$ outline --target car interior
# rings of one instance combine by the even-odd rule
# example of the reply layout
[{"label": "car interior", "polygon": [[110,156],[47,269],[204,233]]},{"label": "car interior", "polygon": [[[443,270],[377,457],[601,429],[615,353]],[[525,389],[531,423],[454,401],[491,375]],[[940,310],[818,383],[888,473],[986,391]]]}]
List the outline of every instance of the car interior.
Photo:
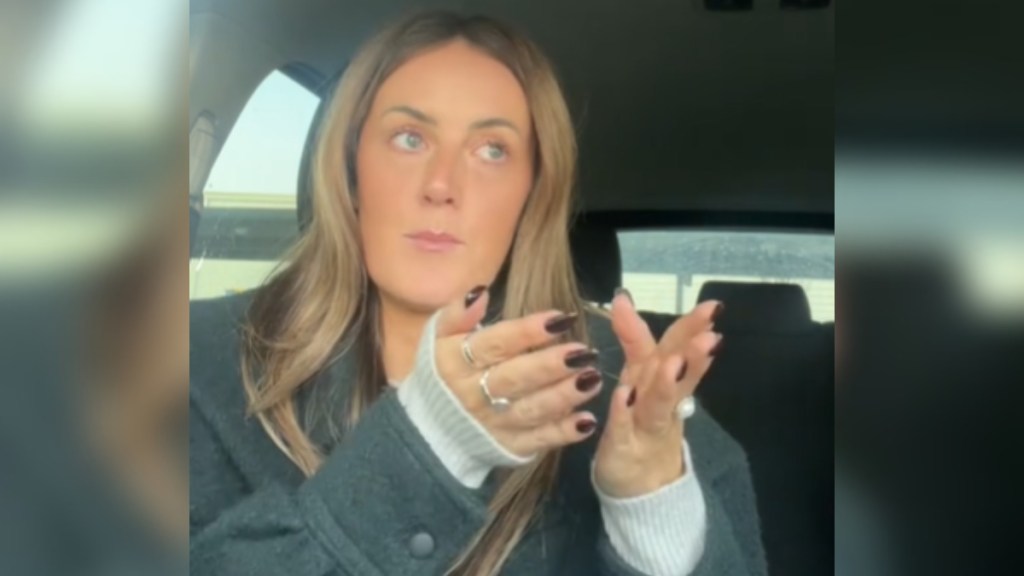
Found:
[{"label": "car interior", "polygon": [[[245,255],[247,242],[265,242],[283,250],[299,235],[310,217],[307,161],[327,95],[359,45],[384,24],[415,9],[469,10],[498,18],[526,31],[555,62],[576,124],[580,146],[578,214],[570,233],[575,267],[585,298],[607,305],[624,279],[622,231],[676,230],[793,233],[834,237],[833,111],[834,8],[828,0],[710,0],[526,3],[491,0],[469,3],[446,0],[369,2],[346,0],[193,0],[190,5],[190,189],[193,255],[225,251]],[[761,281],[712,280],[702,284],[696,300],[719,299],[727,308],[715,328],[725,336],[725,348],[698,390],[699,401],[746,450],[751,466],[770,572],[774,576],[821,574],[833,570],[834,323],[813,318],[807,292],[796,283],[765,278]],[[230,132],[258,85],[277,70],[321,99],[313,117],[295,184],[295,210],[284,220],[262,210],[217,210],[204,202],[204,184]],[[644,310],[642,314],[658,337],[682,311]],[[251,232],[246,236],[230,235],[243,224]]]}]

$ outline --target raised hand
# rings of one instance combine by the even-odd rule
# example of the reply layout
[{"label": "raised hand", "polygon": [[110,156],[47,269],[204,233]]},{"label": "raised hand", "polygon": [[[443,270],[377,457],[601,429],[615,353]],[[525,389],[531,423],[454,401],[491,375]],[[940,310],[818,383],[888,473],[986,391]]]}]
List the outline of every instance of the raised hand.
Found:
[{"label": "raised hand", "polygon": [[637,314],[629,297],[621,293],[614,299],[612,307],[612,325],[624,351],[625,361],[618,388],[612,396],[607,425],[598,446],[595,465],[595,481],[602,491],[612,497],[627,498],[650,493],[676,480],[685,473],[683,453],[684,421],[677,413],[678,404],[692,394],[710,366],[721,342],[721,335],[713,332],[713,319],[723,309],[719,302],[707,302],[698,306],[689,314],[678,320],[668,329],[660,342],[655,341],[643,319]]},{"label": "raised hand", "polygon": [[514,454],[525,456],[581,441],[590,435],[596,427],[595,415],[585,411],[575,412],[576,408],[599,393],[602,384],[600,374],[595,368],[598,353],[577,342],[555,343],[571,327],[576,317],[556,311],[536,313],[522,318],[502,321],[482,329],[474,330],[485,314],[488,297],[487,291],[480,287],[461,300],[446,307],[438,318],[435,347],[435,362],[439,375],[466,410],[505,448]]}]

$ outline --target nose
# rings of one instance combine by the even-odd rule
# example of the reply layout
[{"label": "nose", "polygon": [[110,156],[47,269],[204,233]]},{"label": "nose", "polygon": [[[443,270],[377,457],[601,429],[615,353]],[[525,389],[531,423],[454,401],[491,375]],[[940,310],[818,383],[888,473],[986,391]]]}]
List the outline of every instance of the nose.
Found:
[{"label": "nose", "polygon": [[438,151],[431,160],[423,193],[423,201],[430,205],[456,205],[461,195],[461,170],[459,160],[459,154],[455,152]]}]

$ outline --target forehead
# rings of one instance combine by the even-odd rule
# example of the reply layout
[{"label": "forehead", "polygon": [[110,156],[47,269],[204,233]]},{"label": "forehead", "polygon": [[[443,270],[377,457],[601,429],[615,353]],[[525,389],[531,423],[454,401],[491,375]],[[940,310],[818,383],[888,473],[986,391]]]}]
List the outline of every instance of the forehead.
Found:
[{"label": "forehead", "polygon": [[382,109],[398,105],[408,105],[418,108],[442,121],[467,119],[471,122],[485,117],[504,117],[526,128],[529,124],[529,109],[525,93],[513,73],[501,62],[464,41],[458,40],[419,53],[400,65],[382,84],[374,100],[373,109]]}]

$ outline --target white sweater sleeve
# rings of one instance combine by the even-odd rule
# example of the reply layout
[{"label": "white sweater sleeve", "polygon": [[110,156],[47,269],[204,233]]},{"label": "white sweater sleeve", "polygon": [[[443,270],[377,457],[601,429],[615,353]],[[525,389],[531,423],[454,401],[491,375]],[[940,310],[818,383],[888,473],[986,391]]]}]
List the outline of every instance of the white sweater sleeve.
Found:
[{"label": "white sweater sleeve", "polygon": [[531,462],[535,456],[521,457],[508,451],[467,411],[438,373],[435,360],[436,323],[439,314],[435,314],[426,325],[418,349],[414,367],[410,375],[398,385],[397,396],[410,419],[450,473],[468,488],[479,488],[493,468],[518,466]]},{"label": "white sweater sleeve", "polygon": [[599,500],[605,528],[614,549],[624,561],[635,569],[650,576],[683,576],[692,573],[703,554],[707,519],[704,498],[689,453],[689,446],[684,442],[684,456],[687,471],[682,477],[654,492],[636,497],[622,499],[609,497],[594,485]]}]

